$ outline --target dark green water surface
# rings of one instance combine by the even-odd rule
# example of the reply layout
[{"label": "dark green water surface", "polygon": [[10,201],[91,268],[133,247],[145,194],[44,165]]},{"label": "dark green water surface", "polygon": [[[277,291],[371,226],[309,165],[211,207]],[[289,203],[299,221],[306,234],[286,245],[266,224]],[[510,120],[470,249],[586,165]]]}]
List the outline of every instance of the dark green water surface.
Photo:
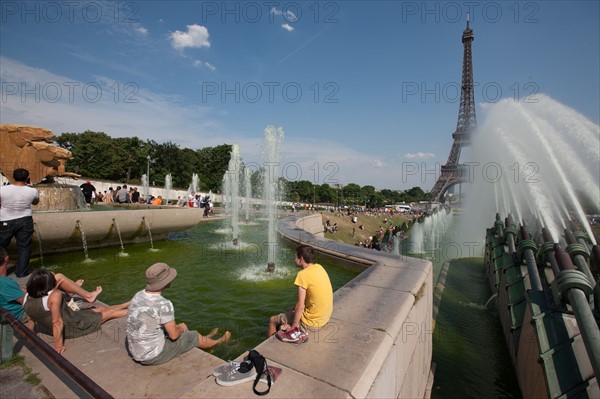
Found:
[{"label": "dark green water surface", "polygon": [[460,222],[458,214],[438,214],[436,224],[422,223],[424,241],[414,244],[407,240],[402,247],[403,254],[432,261],[433,267],[433,281],[435,287],[444,263],[450,261],[449,267],[433,335],[433,362],[437,364],[432,394],[433,399],[521,398],[521,395],[502,332],[500,323],[493,300],[486,309],[486,304],[492,293],[489,287],[481,253],[481,246],[476,250],[472,243],[464,244],[458,229]]},{"label": "dark green water surface", "polygon": [[500,322],[493,305],[484,307],[491,294],[485,274],[482,258],[463,259],[451,261],[433,336],[433,360],[437,366],[432,394],[433,399],[462,398],[520,398],[521,396],[516,378],[502,334]]},{"label": "dark green water surface", "polygon": [[[214,327],[232,332],[233,340],[212,349],[211,353],[225,360],[232,359],[254,347],[265,339],[269,317],[295,305],[297,291],[293,284],[298,269],[294,265],[294,248],[280,243],[276,252],[276,272],[272,275],[266,274],[267,252],[271,247],[266,244],[266,227],[263,223],[250,226],[240,226],[240,248],[234,250],[222,222],[209,222],[199,224],[190,230],[170,234],[167,240],[155,242],[153,251],[149,243],[125,245],[125,255],[120,254],[120,247],[89,250],[89,260],[85,260],[83,249],[79,252],[44,256],[43,261],[44,267],[65,274],[74,280],[85,279],[84,289],[92,290],[98,285],[104,287],[99,299],[110,304],[126,302],[138,291],[145,287],[145,270],[155,262],[165,262],[177,269],[178,274],[171,287],[164,291],[163,295],[174,303],[176,321],[187,323],[188,327],[205,334]],[[357,273],[318,259],[328,272],[335,291],[355,277]],[[31,263],[34,268],[41,267],[41,259]]]}]

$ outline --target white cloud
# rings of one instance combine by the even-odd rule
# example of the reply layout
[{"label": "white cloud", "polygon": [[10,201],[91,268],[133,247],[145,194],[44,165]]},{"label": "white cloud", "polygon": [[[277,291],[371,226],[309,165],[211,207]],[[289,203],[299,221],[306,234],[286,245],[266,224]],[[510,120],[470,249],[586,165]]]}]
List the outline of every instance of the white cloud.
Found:
[{"label": "white cloud", "polygon": [[277,7],[272,7],[270,13],[276,15],[281,15],[289,22],[296,22],[298,19],[296,15],[291,11],[289,10],[285,11],[275,8]]},{"label": "white cloud", "polygon": [[294,27],[290,26],[290,25],[286,23],[281,25],[283,29],[284,29],[290,32],[294,30]]},{"label": "white cloud", "polygon": [[208,28],[200,25],[194,24],[192,25],[187,25],[187,32],[184,32],[177,30],[170,35],[171,45],[174,49],[181,50],[188,48],[193,48],[210,47]]},{"label": "white cloud", "polygon": [[402,156],[406,159],[427,159],[434,158],[435,156],[436,155],[430,152],[417,152],[415,153],[407,153]]},{"label": "white cloud", "polygon": [[135,28],[136,32],[137,32],[144,36],[147,36],[149,32],[148,29],[140,25],[141,26],[139,26]]},{"label": "white cloud", "polygon": [[196,67],[205,67],[211,70],[212,71],[216,70],[216,67],[208,62],[204,62],[200,60],[196,60],[193,62],[193,66]]}]

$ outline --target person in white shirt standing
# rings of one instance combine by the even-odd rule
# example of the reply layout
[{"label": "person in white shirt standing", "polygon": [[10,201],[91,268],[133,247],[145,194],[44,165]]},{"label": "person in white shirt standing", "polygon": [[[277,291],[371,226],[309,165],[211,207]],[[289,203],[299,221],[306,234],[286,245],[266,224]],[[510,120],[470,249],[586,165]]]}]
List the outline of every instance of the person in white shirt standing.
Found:
[{"label": "person in white shirt standing", "polygon": [[39,201],[39,192],[29,184],[29,173],[27,169],[19,168],[13,171],[14,184],[0,187],[0,247],[7,249],[13,237],[15,238],[18,250],[18,258],[16,271],[15,273],[17,277],[25,277],[31,273],[29,265],[31,250],[32,235],[34,231],[31,205],[36,205]]}]

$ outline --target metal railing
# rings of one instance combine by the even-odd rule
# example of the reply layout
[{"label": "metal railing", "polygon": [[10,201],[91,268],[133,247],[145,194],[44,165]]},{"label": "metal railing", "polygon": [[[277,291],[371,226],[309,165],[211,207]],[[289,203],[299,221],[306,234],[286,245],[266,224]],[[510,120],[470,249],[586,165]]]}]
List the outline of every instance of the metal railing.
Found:
[{"label": "metal railing", "polygon": [[112,399],[113,397],[74,365],[61,355],[56,352],[53,348],[41,339],[31,330],[22,323],[10,312],[0,306],[0,315],[3,324],[7,324],[1,328],[10,326],[16,332],[26,341],[31,344],[47,359],[55,365],[68,377],[94,398],[103,399]]}]

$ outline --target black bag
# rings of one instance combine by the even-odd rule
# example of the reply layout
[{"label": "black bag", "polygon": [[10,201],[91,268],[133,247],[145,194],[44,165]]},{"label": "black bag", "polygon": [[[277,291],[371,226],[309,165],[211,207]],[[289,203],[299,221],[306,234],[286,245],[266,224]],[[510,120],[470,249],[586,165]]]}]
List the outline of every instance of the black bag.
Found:
[{"label": "black bag", "polygon": [[[256,370],[257,375],[253,384],[253,390],[256,395],[262,396],[268,394],[272,385],[271,376],[268,370],[268,366],[265,357],[255,350],[251,350],[248,355],[248,359],[254,366]],[[261,377],[266,374],[266,376],[268,387],[266,391],[261,392],[257,391],[256,387],[261,378]]]}]

